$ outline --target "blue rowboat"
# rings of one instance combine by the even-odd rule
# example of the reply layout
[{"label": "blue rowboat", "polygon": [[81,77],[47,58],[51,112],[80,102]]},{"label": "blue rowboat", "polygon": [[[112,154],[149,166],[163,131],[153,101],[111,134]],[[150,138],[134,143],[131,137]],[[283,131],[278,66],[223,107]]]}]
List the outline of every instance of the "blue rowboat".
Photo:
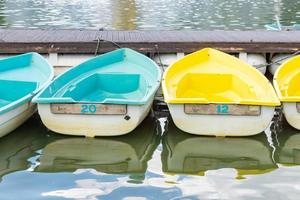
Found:
[{"label": "blue rowboat", "polygon": [[279,16],[275,16],[276,22],[271,24],[267,24],[264,26],[267,30],[280,31],[287,31],[300,30],[300,24],[286,25],[282,25],[280,21]]},{"label": "blue rowboat", "polygon": [[272,24],[267,24],[264,26],[267,30],[282,31],[289,31],[300,30],[300,24],[288,25],[290,26],[286,25],[282,25],[278,23],[274,23]]},{"label": "blue rowboat", "polygon": [[69,70],[58,77],[35,98],[34,102],[38,103],[38,110],[42,120],[46,127],[55,132],[70,135],[80,135],[89,137],[100,136],[109,136],[126,134],[136,128],[147,115],[151,107],[156,92],[160,84],[161,78],[161,72],[156,63],[147,57],[139,53],[129,49],[119,49],[108,53],[98,56],[83,63]]},{"label": "blue rowboat", "polygon": [[36,109],[35,105],[31,103],[33,96],[37,94],[43,87],[51,81],[54,75],[53,69],[44,58],[40,55],[36,53],[28,53],[25,54],[3,59],[0,60],[0,137],[4,136],[10,132],[15,129],[30,117],[34,113]]}]

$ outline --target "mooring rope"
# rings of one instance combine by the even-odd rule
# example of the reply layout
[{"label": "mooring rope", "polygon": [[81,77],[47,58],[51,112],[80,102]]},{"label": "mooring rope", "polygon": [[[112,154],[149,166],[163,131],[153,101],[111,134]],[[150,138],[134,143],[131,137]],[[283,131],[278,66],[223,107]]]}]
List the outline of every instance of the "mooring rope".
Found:
[{"label": "mooring rope", "polygon": [[269,65],[276,64],[282,64],[280,63],[279,62],[290,58],[294,56],[299,54],[300,52],[300,50],[297,51],[292,54],[286,56],[273,62],[269,63]]},{"label": "mooring rope", "polygon": [[101,41],[102,42],[107,42],[112,44],[118,48],[122,48],[120,45],[115,42],[110,40],[102,39],[98,37],[97,40],[93,40],[98,42],[97,43],[97,44],[94,55],[96,56],[97,55],[100,48]]},{"label": "mooring rope", "polygon": [[267,67],[272,65],[275,64],[279,64],[279,65],[283,63],[280,63],[280,62],[290,58],[296,55],[300,54],[300,50],[297,51],[291,54],[279,59],[275,61],[269,62],[271,63],[263,64],[253,65],[254,67],[258,69],[259,68]]},{"label": "mooring rope", "polygon": [[95,57],[98,53],[98,52],[100,45],[100,38],[97,38],[97,44],[94,54]]},{"label": "mooring rope", "polygon": [[155,44],[154,46],[156,50],[156,54],[157,54],[159,60],[159,64],[161,67],[164,73],[164,70],[165,72],[164,65],[162,63],[161,56],[160,55],[159,48],[158,44]]}]

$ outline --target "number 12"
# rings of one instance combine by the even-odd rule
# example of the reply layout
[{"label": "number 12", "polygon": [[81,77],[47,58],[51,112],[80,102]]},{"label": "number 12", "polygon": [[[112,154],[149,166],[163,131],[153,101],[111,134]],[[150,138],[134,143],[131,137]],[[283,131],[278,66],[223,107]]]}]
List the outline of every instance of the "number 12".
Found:
[{"label": "number 12", "polygon": [[228,113],[229,108],[228,105],[217,105],[217,113],[225,114]]}]

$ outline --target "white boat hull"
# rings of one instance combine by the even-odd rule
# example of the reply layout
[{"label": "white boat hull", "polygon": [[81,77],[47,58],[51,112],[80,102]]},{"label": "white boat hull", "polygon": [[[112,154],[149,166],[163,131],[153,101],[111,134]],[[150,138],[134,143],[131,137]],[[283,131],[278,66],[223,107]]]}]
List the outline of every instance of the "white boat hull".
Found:
[{"label": "white boat hull", "polygon": [[176,126],[183,131],[189,133],[197,135],[225,136],[248,136],[257,134],[263,132],[268,126],[273,118],[275,107],[261,106],[261,114],[258,116],[243,116],[221,115],[191,115],[184,113],[184,104],[168,104],[169,110],[171,114],[173,120]]},{"label": "white boat hull", "polygon": [[36,110],[36,105],[28,102],[25,103],[12,110],[0,115],[0,137],[2,137],[6,135],[14,130],[22,124],[29,118],[33,115]]},{"label": "white boat hull", "polygon": [[[128,133],[134,130],[144,119],[148,114],[151,108],[153,97],[147,104],[143,105],[127,105],[127,115],[95,115],[73,114],[53,114],[50,109],[50,104],[38,104],[38,111],[44,125],[49,129],[55,132],[67,135],[71,135],[91,137],[100,136],[112,136],[123,135]],[[130,116],[129,120],[126,116]]]},{"label": "white boat hull", "polygon": [[283,112],[288,123],[293,127],[299,130],[300,130],[300,113],[298,113],[295,102],[284,102],[283,105]]}]

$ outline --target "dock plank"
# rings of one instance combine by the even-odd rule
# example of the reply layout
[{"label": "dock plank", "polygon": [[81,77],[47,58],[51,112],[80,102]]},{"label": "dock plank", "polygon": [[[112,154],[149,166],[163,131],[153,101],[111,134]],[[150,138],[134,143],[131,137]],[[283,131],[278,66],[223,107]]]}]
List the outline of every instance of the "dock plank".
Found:
[{"label": "dock plank", "polygon": [[[141,52],[150,53],[156,52],[155,45],[159,45],[159,50],[163,53],[167,53],[184,52],[189,53],[205,47],[213,47],[228,52],[238,52],[277,53],[288,53],[300,50],[300,31],[217,31],[133,31],[91,30],[63,30],[51,29],[47,30],[39,29],[0,29],[0,53],[22,53],[30,51],[35,51],[41,53],[55,52],[60,53],[94,53],[98,37],[103,40],[116,42],[121,46],[135,49]],[[100,53],[107,52],[116,48],[111,42],[102,42],[101,45]]]}]

